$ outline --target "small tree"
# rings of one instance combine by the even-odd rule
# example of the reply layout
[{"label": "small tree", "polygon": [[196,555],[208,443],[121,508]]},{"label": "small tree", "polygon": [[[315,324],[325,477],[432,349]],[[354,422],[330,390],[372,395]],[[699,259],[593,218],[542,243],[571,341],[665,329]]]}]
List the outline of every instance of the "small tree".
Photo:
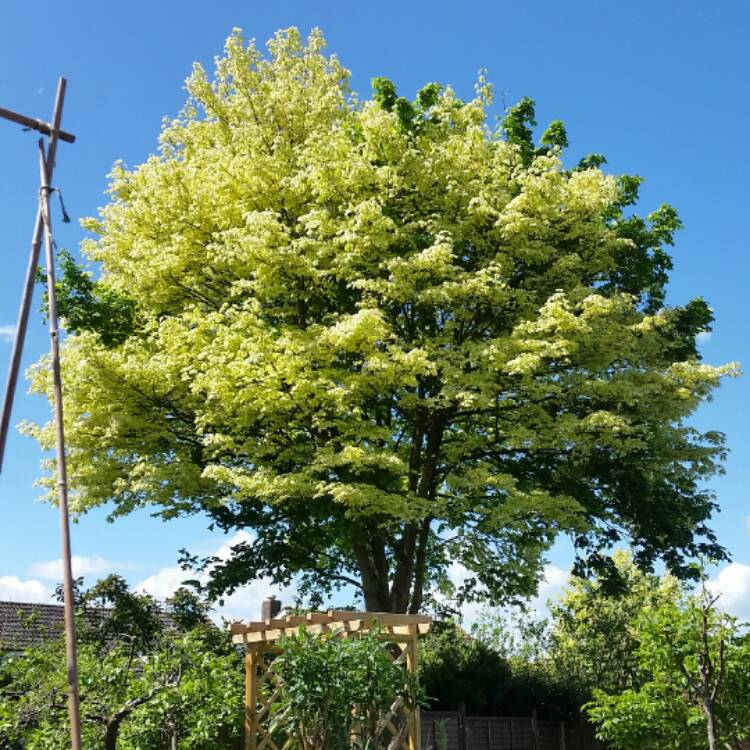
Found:
[{"label": "small tree", "polygon": [[[174,620],[171,628],[152,597],[129,592],[123,579],[113,576],[103,580],[80,597],[79,669],[84,742],[87,747],[109,750],[163,750],[168,747],[184,750],[229,750],[241,733],[242,707],[242,674],[240,661],[227,636],[203,619],[192,621],[187,629]],[[66,734],[61,731],[67,720],[64,644],[60,637],[4,659],[0,665],[0,741],[2,750],[66,750]],[[180,614],[202,610],[199,601],[188,605],[189,594],[183,591],[177,598]],[[91,606],[106,604],[107,610]]]},{"label": "small tree", "polygon": [[750,735],[750,643],[747,634],[737,621],[716,607],[717,599],[704,587],[698,595],[676,597],[671,601],[645,610],[637,624],[640,641],[637,657],[640,670],[648,676],[640,687],[613,694],[600,690],[594,690],[594,701],[587,706],[588,715],[598,724],[600,736],[623,750],[639,750],[646,747],[656,750],[699,750],[738,747],[739,741]]}]

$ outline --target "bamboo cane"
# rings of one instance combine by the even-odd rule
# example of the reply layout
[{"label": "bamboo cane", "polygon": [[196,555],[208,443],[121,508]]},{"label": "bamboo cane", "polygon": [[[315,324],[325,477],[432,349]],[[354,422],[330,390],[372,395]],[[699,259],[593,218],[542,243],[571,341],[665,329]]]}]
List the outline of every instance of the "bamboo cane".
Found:
[{"label": "bamboo cane", "polygon": [[71,555],[64,426],[63,417],[62,386],[59,347],[59,337],[55,279],[54,250],[49,203],[51,188],[47,181],[49,158],[45,158],[44,143],[41,138],[39,142],[40,190],[40,208],[44,231],[48,297],[48,311],[51,345],[54,399],[54,418],[56,437],[57,480],[60,516],[62,549],[65,630],[69,710],[72,750],[81,750],[80,702],[77,669],[76,636],[73,598],[74,594]]}]

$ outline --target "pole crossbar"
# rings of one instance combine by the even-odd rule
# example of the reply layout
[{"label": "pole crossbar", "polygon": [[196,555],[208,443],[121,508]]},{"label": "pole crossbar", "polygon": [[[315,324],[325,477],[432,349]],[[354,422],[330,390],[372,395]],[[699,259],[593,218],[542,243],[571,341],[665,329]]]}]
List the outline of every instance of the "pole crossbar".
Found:
[{"label": "pole crossbar", "polygon": [[[45,135],[50,136],[56,127],[39,119],[31,118],[7,109],[0,107],[0,118],[6,119],[21,125],[27,128],[35,130]],[[67,132],[58,130],[58,138],[66,142],[75,143],[75,135]]]},{"label": "pole crossbar", "polygon": [[[11,416],[24,347],[42,240],[43,226],[40,206],[37,211],[18,319],[0,418],[0,472],[2,472]],[[58,84],[51,126],[44,124],[50,137],[46,160],[47,173],[44,181],[47,185],[51,184],[55,165],[58,138],[73,143],[75,137],[60,130],[63,107],[67,81],[61,77]],[[42,121],[24,117],[0,107],[0,117],[29,127],[28,122],[41,124]],[[64,139],[63,134],[70,137]]]},{"label": "pole crossbar", "polygon": [[2,463],[11,411],[25,339],[42,239],[45,243],[49,325],[50,329],[53,383],[53,404],[56,439],[57,478],[63,569],[64,615],[68,698],[71,746],[72,750],[82,750],[79,685],[77,670],[77,658],[73,584],[67,482],[67,477],[58,322],[56,294],[54,246],[49,201],[58,140],[75,141],[74,137],[60,130],[66,83],[65,78],[59,78],[52,123],[51,125],[16,114],[0,108],[0,116],[35,129],[49,136],[49,143],[45,153],[44,138],[39,138],[39,167],[40,185],[38,205],[30,255],[2,413],[0,420],[0,469]]}]

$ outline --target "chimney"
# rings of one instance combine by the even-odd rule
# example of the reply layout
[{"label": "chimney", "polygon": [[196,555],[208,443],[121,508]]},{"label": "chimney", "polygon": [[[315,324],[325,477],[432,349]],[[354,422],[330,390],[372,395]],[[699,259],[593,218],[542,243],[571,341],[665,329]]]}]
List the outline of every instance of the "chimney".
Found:
[{"label": "chimney", "polygon": [[273,619],[281,612],[281,601],[276,599],[275,595],[271,595],[267,599],[263,600],[261,608],[261,618],[263,621]]}]

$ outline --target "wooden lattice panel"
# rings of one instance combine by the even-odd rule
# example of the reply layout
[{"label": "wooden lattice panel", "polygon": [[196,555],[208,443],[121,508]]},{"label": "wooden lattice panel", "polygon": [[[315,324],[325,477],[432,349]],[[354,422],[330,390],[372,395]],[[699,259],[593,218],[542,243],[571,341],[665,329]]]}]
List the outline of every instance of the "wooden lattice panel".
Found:
[{"label": "wooden lattice panel", "polygon": [[[337,638],[355,637],[374,628],[379,629],[394,662],[403,664],[410,673],[416,673],[418,654],[418,636],[430,631],[431,619],[424,616],[330,610],[326,613],[316,612],[256,622],[232,622],[229,627],[234,643],[245,645],[246,693],[245,750],[285,750],[289,744],[284,738],[272,735],[268,722],[270,710],[279,695],[282,679],[274,670],[273,655],[279,652],[278,642],[284,635],[292,635],[302,627],[311,633],[331,633]],[[381,738],[379,750],[420,750],[420,738],[421,732],[419,711],[410,709],[399,697],[377,723],[377,734]]]}]

